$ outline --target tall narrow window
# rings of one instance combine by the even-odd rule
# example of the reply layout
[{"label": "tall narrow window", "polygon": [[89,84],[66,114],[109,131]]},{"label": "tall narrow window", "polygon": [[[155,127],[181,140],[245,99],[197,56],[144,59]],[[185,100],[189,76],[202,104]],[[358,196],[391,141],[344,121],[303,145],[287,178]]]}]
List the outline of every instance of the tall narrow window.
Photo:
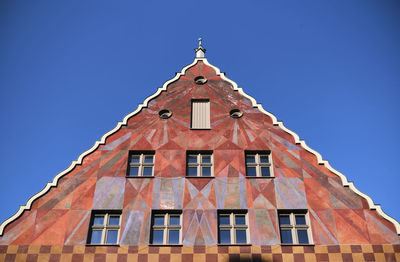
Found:
[{"label": "tall narrow window", "polygon": [[94,211],[92,213],[90,229],[89,228],[88,244],[118,244],[120,227],[120,219],[121,211],[113,211],[109,212],[105,211]]},{"label": "tall narrow window", "polygon": [[210,104],[209,100],[192,100],[192,109],[191,128],[194,129],[210,129]]},{"label": "tall narrow window", "polygon": [[128,171],[127,176],[130,177],[151,177],[153,176],[154,158],[154,152],[131,152],[129,158]]},{"label": "tall narrow window", "polygon": [[219,239],[219,244],[248,244],[248,226],[247,211],[243,210],[233,211],[225,211],[223,210],[218,213]]},{"label": "tall narrow window", "polygon": [[307,244],[311,243],[311,230],[309,224],[309,219],[307,210],[293,211],[282,210],[278,212],[280,229],[281,242],[284,244]]},{"label": "tall narrow window", "polygon": [[190,177],[209,177],[213,176],[213,168],[212,170],[213,161],[212,152],[206,151],[202,152],[188,152],[187,157],[187,176]]},{"label": "tall narrow window", "polygon": [[271,170],[271,160],[270,153],[267,151],[264,151],[260,152],[246,152],[245,156],[246,160],[246,176],[249,177],[271,177],[273,176]]},{"label": "tall narrow window", "polygon": [[181,242],[181,230],[182,226],[181,215],[181,211],[153,211],[152,220],[151,240],[151,244],[169,245],[180,244]]}]

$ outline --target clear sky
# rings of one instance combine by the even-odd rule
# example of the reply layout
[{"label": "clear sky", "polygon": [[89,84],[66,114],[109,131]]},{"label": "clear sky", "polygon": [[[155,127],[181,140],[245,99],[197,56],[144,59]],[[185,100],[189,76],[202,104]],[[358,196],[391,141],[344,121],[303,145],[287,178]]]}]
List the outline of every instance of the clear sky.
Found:
[{"label": "clear sky", "polygon": [[11,216],[49,181],[111,129],[147,97],[184,66],[192,62],[198,36],[203,37],[207,58],[280,120],[347,177],[361,191],[369,195],[389,215],[400,221],[400,172],[399,168],[400,92],[400,1],[392,0],[279,1],[273,0],[229,1],[88,1],[25,1],[3,0],[0,4],[0,188],[0,223]]}]

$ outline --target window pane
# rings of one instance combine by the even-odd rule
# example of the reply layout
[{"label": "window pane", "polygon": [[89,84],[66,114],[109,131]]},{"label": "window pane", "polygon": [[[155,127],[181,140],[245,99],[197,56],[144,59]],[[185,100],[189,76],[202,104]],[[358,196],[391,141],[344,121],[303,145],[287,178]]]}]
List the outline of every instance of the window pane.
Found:
[{"label": "window pane", "polygon": [[129,176],[138,176],[139,168],[140,167],[130,167]]},{"label": "window pane", "polygon": [[236,243],[247,243],[246,236],[246,230],[236,230]]},{"label": "window pane", "polygon": [[110,216],[109,221],[109,223],[107,224],[112,225],[119,225],[119,216]]},{"label": "window pane", "polygon": [[104,216],[95,216],[94,218],[93,225],[104,225]]},{"label": "window pane", "polygon": [[230,219],[229,215],[220,215],[219,218],[219,224],[222,225],[230,225]]},{"label": "window pane", "polygon": [[220,238],[220,243],[225,244],[230,244],[231,242],[230,234],[230,230],[220,230],[219,234]]},{"label": "window pane", "polygon": [[203,155],[202,158],[202,163],[211,163],[211,156],[209,155]]},{"label": "window pane", "polygon": [[245,216],[243,215],[235,215],[235,224],[238,225],[246,225],[245,218]]},{"label": "window pane", "polygon": [[170,225],[174,225],[172,226],[176,225],[180,225],[180,217],[178,216],[170,216],[169,226]]},{"label": "window pane", "polygon": [[153,163],[154,156],[152,155],[146,155],[144,158],[144,163]]},{"label": "window pane", "polygon": [[91,236],[90,244],[101,244],[102,232],[102,230],[93,230]]},{"label": "window pane", "polygon": [[143,170],[143,176],[151,176],[153,175],[152,172],[153,167],[144,167]]},{"label": "window pane", "polygon": [[197,176],[197,167],[188,167],[188,176]]},{"label": "window pane", "polygon": [[270,168],[268,167],[261,167],[261,175],[267,177],[271,176],[270,175]]},{"label": "window pane", "polygon": [[179,230],[169,230],[169,242],[167,243],[172,244],[179,244]]},{"label": "window pane", "polygon": [[282,243],[289,243],[287,244],[293,243],[292,238],[291,230],[282,230],[281,228],[281,239]]},{"label": "window pane", "polygon": [[164,216],[155,216],[154,219],[154,224],[152,225],[164,225]]},{"label": "window pane", "polygon": [[211,167],[202,167],[202,176],[211,176]]},{"label": "window pane", "polygon": [[161,230],[154,230],[153,233],[153,239],[152,244],[163,244],[163,232],[165,231]]},{"label": "window pane", "polygon": [[280,225],[290,225],[290,220],[289,215],[280,215],[279,217],[279,221]]},{"label": "window pane", "polygon": [[197,155],[192,155],[188,157],[188,163],[197,163]]},{"label": "window pane", "polygon": [[139,163],[140,161],[140,156],[138,155],[134,155],[132,156],[131,157],[131,161],[129,162],[134,163]]},{"label": "window pane", "polygon": [[260,163],[269,163],[269,159],[268,155],[260,155]]},{"label": "window pane", "polygon": [[305,216],[303,215],[297,215],[295,216],[296,224],[297,225],[306,225],[306,223]]},{"label": "window pane", "polygon": [[107,237],[106,244],[116,244],[118,240],[118,230],[108,230],[107,233]]},{"label": "window pane", "polygon": [[298,238],[299,243],[304,244],[309,243],[308,237],[307,230],[297,230]]},{"label": "window pane", "polygon": [[246,175],[249,176],[256,176],[256,167],[246,167]]},{"label": "window pane", "polygon": [[246,155],[246,163],[255,163],[255,155]]}]

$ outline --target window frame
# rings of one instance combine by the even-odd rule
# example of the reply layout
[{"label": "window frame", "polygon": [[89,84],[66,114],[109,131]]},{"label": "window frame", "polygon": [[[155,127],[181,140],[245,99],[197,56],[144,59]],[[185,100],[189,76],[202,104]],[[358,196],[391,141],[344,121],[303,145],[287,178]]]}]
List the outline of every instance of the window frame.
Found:
[{"label": "window frame", "polygon": [[[187,151],[186,156],[186,177],[189,178],[213,178],[214,176],[214,168],[213,152],[211,151]],[[210,176],[203,176],[203,167],[209,167],[210,169]],[[192,167],[196,167],[196,176],[189,176],[189,168]],[[203,160],[202,162],[204,156],[210,156],[210,163],[203,163]],[[189,163],[189,157],[191,157],[192,156],[196,156],[196,163]]]},{"label": "window frame", "polygon": [[[126,177],[129,178],[150,178],[154,177],[155,161],[155,155],[156,157],[155,151],[129,151],[127,168]],[[150,176],[144,176],[144,168],[146,167],[152,167],[152,175]],[[130,175],[131,171],[130,171],[132,167],[138,167],[138,175]],[[153,162],[151,163],[144,163],[145,157],[147,156],[153,156]],[[132,163],[131,160],[133,156],[139,156],[139,163]]]},{"label": "window frame", "polygon": [[[260,151],[250,151],[246,150],[245,153],[245,164],[246,178],[274,178],[273,166],[272,155],[270,150]],[[249,167],[255,167],[256,169],[256,175],[254,176],[249,176],[248,173],[247,168]],[[262,167],[267,167],[269,170],[269,176],[262,176]],[[264,163],[260,161],[260,156],[267,156],[268,158],[268,163]],[[255,162],[253,163],[248,163],[247,160],[248,156],[254,156]]]},{"label": "window frame", "polygon": [[[183,227],[182,222],[183,222],[182,215],[182,210],[154,210],[153,209],[151,218],[150,239],[150,245],[168,245],[166,246],[172,245],[170,246],[182,245],[182,231]],[[169,231],[172,230],[179,230],[179,243],[177,244],[170,244],[169,241]],[[154,243],[154,231],[157,230],[162,230],[163,232],[163,239],[162,243]],[[172,216],[179,216],[179,225],[169,225],[171,215]],[[154,225],[154,218],[157,217],[163,217],[164,219],[164,224],[162,225]]]},{"label": "window frame", "polygon": [[[249,225],[248,210],[218,210],[217,220],[218,226],[218,245],[251,245]],[[236,230],[245,230],[246,232],[246,243],[237,243],[236,234]],[[221,237],[220,230],[229,230],[230,232],[230,243],[222,243],[221,241]],[[235,223],[235,219],[236,215],[245,216],[245,225],[236,225]],[[229,215],[230,224],[228,225],[221,225],[220,222],[220,217],[224,215]]]},{"label": "window frame", "polygon": [[[211,128],[211,106],[210,99],[208,98],[200,98],[198,99],[191,99],[191,108],[190,125],[190,129],[193,130],[210,130]],[[208,116],[209,120],[208,127],[194,127],[194,123],[193,119],[194,113],[193,108],[193,104],[197,102],[208,102],[209,104],[209,114]]]},{"label": "window frame", "polygon": [[[92,210],[89,227],[87,237],[87,245],[119,245],[120,236],[121,230],[122,211],[120,210]],[[116,230],[118,231],[117,235],[117,239],[116,243],[106,243],[108,234],[109,233],[107,232],[111,230]],[[93,231],[98,231],[101,230],[102,234],[100,243],[92,243],[92,237]],[[109,225],[109,219],[113,216],[118,216],[119,220],[119,221],[118,225]],[[103,225],[94,225],[95,216],[96,217],[104,217]]]},{"label": "window frame", "polygon": [[[312,236],[310,219],[308,210],[278,210],[278,214],[279,234],[281,242],[281,245],[313,245],[313,240]],[[308,239],[308,243],[299,243],[297,231],[299,230],[306,230]],[[282,238],[282,230],[289,230],[291,231],[292,243],[283,243]],[[281,225],[280,221],[280,217],[283,215],[289,215],[289,217],[290,225],[284,224],[286,225]],[[301,215],[305,217],[305,225],[297,225],[296,222],[296,216],[300,216]]]}]

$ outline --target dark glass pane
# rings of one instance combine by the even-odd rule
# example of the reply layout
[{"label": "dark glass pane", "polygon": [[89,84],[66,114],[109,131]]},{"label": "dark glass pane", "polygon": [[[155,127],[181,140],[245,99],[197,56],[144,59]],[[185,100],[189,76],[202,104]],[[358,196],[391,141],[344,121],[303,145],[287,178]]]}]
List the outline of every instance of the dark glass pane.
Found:
[{"label": "dark glass pane", "polygon": [[246,175],[249,176],[256,176],[256,167],[246,167]]},{"label": "dark glass pane", "polygon": [[219,231],[220,235],[219,233],[220,239],[220,243],[223,244],[230,244],[231,242],[230,234],[230,230],[221,230]]},{"label": "dark glass pane", "polygon": [[289,215],[280,215],[279,217],[279,221],[280,225],[290,225],[290,219]]},{"label": "dark glass pane", "polygon": [[236,230],[236,243],[247,243],[246,236],[246,230]]},{"label": "dark glass pane", "polygon": [[180,225],[180,217],[178,216],[170,216],[169,226],[170,225]]},{"label": "dark glass pane", "polygon": [[119,225],[119,216],[110,216],[109,221],[109,225]]},{"label": "dark glass pane", "polygon": [[230,219],[229,215],[220,215],[219,218],[219,224],[222,225],[230,225]]},{"label": "dark glass pane", "polygon": [[238,225],[246,225],[245,216],[246,215],[235,215],[235,224]]},{"label": "dark glass pane", "polygon": [[261,175],[265,177],[269,177],[270,175],[270,168],[268,167],[261,167]]},{"label": "dark glass pane", "polygon": [[309,243],[308,237],[307,230],[297,230],[298,238],[300,244],[305,244]]},{"label": "dark glass pane", "polygon": [[281,239],[282,243],[286,243],[288,244],[293,243],[292,237],[291,230],[285,230],[281,229]]},{"label": "dark glass pane", "polygon": [[152,171],[153,167],[144,167],[143,170],[143,176],[151,176],[153,175]]},{"label": "dark glass pane", "polygon": [[255,155],[246,155],[246,163],[255,163]]},{"label": "dark glass pane", "polygon": [[203,155],[202,158],[202,163],[211,163],[211,156],[209,155]]},{"label": "dark glass pane", "polygon": [[179,244],[179,230],[169,230],[169,242],[167,243],[172,244]]},{"label": "dark glass pane", "polygon": [[268,155],[261,155],[260,158],[260,163],[269,163],[269,159]]},{"label": "dark glass pane", "polygon": [[164,225],[164,216],[155,216],[154,219],[154,224],[152,225]]},{"label": "dark glass pane", "polygon": [[188,167],[188,176],[197,176],[197,167]]},{"label": "dark glass pane", "polygon": [[93,225],[104,225],[104,216],[95,216],[94,218]]},{"label": "dark glass pane", "polygon": [[306,225],[306,220],[304,215],[296,215],[295,218],[296,221],[296,225]]},{"label": "dark glass pane", "polygon": [[102,232],[102,230],[93,230],[91,235],[91,239],[90,244],[101,244]]},{"label": "dark glass pane", "polygon": [[202,176],[211,176],[211,167],[202,167]]},{"label": "dark glass pane", "polygon": [[163,244],[163,232],[165,231],[161,230],[154,230],[153,233],[153,239],[152,244]]},{"label": "dark glass pane", "polygon": [[131,157],[131,161],[129,162],[134,163],[139,163],[140,161],[140,156],[138,155],[134,155],[132,156]]},{"label": "dark glass pane", "polygon": [[118,240],[118,230],[108,230],[107,233],[107,237],[106,244],[116,244]]},{"label": "dark glass pane", "polygon": [[193,155],[194,156],[189,156],[188,159],[188,163],[197,163],[197,156]]},{"label": "dark glass pane", "polygon": [[139,168],[140,167],[130,167],[129,177],[130,176],[138,176]]},{"label": "dark glass pane", "polygon": [[146,155],[144,158],[144,163],[153,163],[154,156],[152,155]]}]

